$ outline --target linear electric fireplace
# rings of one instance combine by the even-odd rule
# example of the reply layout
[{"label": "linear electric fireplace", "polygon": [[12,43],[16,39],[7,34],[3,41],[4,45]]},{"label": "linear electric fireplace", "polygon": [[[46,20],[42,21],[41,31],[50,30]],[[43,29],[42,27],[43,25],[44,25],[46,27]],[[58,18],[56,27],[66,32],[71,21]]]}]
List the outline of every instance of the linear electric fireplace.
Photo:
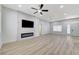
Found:
[{"label": "linear electric fireplace", "polygon": [[21,38],[29,37],[34,35],[34,33],[32,32],[28,33],[23,33],[21,34]]}]

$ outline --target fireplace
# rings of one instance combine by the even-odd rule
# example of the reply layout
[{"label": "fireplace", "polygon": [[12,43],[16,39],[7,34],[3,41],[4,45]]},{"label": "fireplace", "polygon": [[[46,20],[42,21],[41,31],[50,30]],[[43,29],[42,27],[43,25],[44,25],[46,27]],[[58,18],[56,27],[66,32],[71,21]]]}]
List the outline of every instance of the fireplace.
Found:
[{"label": "fireplace", "polygon": [[34,33],[32,32],[28,33],[23,33],[21,34],[21,38],[30,37],[34,35]]}]

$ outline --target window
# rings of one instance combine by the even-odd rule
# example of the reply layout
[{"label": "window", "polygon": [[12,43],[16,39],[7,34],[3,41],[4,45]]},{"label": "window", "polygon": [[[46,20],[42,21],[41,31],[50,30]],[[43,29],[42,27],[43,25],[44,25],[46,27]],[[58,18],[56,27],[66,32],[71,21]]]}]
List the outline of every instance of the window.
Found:
[{"label": "window", "polygon": [[53,31],[56,31],[61,32],[62,30],[62,25],[53,25]]}]

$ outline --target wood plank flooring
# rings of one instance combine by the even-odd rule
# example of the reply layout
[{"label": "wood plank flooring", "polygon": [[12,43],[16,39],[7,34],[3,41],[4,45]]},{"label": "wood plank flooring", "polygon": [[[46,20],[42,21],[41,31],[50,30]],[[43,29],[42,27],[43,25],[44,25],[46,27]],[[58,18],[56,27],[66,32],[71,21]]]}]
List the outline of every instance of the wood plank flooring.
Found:
[{"label": "wood plank flooring", "polygon": [[48,35],[44,35],[39,37],[31,38],[33,39],[28,39],[16,42],[14,42],[3,45],[2,49],[0,49],[0,54],[3,55],[75,55],[79,54],[79,37],[73,37],[61,35],[57,35],[49,34]]}]

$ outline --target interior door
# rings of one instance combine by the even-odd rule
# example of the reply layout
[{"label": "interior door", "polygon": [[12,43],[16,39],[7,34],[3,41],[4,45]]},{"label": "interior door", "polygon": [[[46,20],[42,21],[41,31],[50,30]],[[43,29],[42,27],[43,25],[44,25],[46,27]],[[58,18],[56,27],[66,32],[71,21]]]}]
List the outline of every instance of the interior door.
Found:
[{"label": "interior door", "polygon": [[42,24],[40,22],[39,27],[39,35],[42,35]]},{"label": "interior door", "polygon": [[70,26],[71,28],[70,24],[67,24],[67,33],[69,36],[71,32],[70,28],[71,30]]},{"label": "interior door", "polygon": [[70,29],[71,27],[70,31],[71,31],[70,35],[73,36],[79,36],[79,23],[73,23],[75,24],[71,24]]}]

